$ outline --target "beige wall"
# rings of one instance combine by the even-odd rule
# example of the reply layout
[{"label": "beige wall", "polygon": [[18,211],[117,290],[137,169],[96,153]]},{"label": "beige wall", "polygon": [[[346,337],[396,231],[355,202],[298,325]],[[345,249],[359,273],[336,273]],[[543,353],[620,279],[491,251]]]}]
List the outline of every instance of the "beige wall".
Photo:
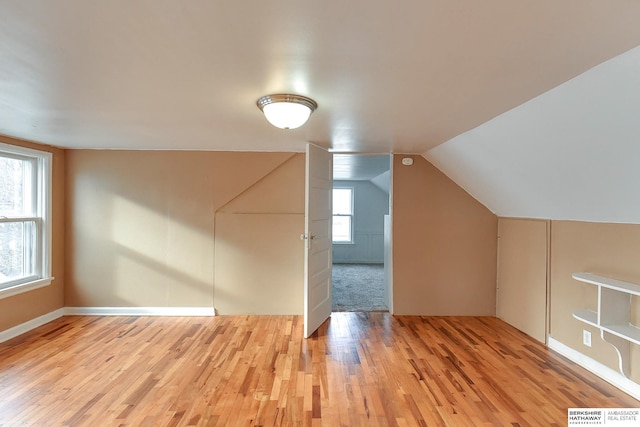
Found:
[{"label": "beige wall", "polygon": [[[51,287],[33,292],[38,298],[21,295],[0,302],[7,307],[1,318],[7,328],[63,306],[187,306],[208,307],[220,305],[221,312],[301,313],[302,289],[296,282],[302,274],[302,252],[298,237],[303,228],[304,164],[302,154],[279,153],[54,150],[55,195],[54,208],[54,273],[57,279]],[[394,156],[394,307],[397,314],[494,315],[495,307],[497,218],[489,211],[418,155],[412,168],[400,165],[401,156]],[[247,300],[239,305],[232,293],[240,290]],[[277,295],[275,307],[265,303],[265,295]],[[275,246],[279,250],[270,252],[262,249]],[[253,269],[239,268],[250,264]]]},{"label": "beige wall", "polygon": [[[640,225],[553,221],[551,225],[551,262],[550,302],[551,306],[550,333],[553,338],[617,371],[617,356],[613,347],[601,340],[598,330],[572,318],[572,312],[577,309],[585,308],[595,310],[597,300],[596,287],[573,280],[571,276],[574,272],[588,272],[640,284]],[[638,346],[631,344],[631,377],[636,383],[640,381],[640,353]],[[592,332],[592,348],[582,345],[582,331],[586,329]],[[640,325],[640,303],[634,298],[632,308],[635,324]]]},{"label": "beige wall", "polygon": [[64,295],[65,273],[64,261],[65,251],[65,225],[64,221],[65,213],[65,151],[57,148],[27,142],[6,137],[0,135],[0,142],[46,151],[53,153],[52,211],[52,274],[55,278],[51,285],[11,297],[0,299],[0,331],[8,329],[42,315],[47,314],[64,306]]},{"label": "beige wall", "polygon": [[[215,254],[216,238],[214,221],[216,211],[248,191],[296,155],[289,153],[196,152],[180,151],[113,151],[73,150],[67,154],[67,251],[66,264],[68,275],[65,298],[66,306],[101,306],[212,307],[225,294],[216,288],[215,277],[216,273]],[[253,214],[272,214],[271,208],[279,203],[272,198],[278,193],[264,194],[269,206],[262,206],[256,197],[250,204]],[[279,192],[296,200],[304,197],[297,182],[280,182]],[[253,287],[282,286],[265,273]],[[261,308],[248,306],[243,311],[261,313]],[[288,246],[290,242],[281,242],[275,236],[272,244]],[[304,180],[304,167],[300,173],[300,179]],[[254,237],[260,238],[261,228]]]},{"label": "beige wall", "polygon": [[303,314],[304,246],[299,237],[304,231],[305,154],[296,154],[263,179],[216,212],[215,219],[215,286],[214,295],[216,307],[220,314]]},{"label": "beige wall", "polygon": [[[527,333],[537,338],[544,325],[545,319],[537,309],[535,314],[530,311],[530,301],[536,301],[535,305],[540,306],[545,294],[541,279],[549,272],[548,297],[549,335],[558,341],[618,372],[618,357],[614,348],[600,338],[599,330],[575,319],[571,313],[578,309],[597,310],[597,290],[595,286],[578,282],[571,277],[574,272],[587,272],[640,284],[640,225],[565,221],[511,220],[500,218],[500,249],[498,279],[502,289],[502,282],[510,282],[509,295],[503,295],[501,288],[498,293],[498,314],[510,323]],[[630,352],[631,368],[631,379],[640,382],[640,348],[632,343]],[[633,296],[631,306],[632,323],[640,326],[640,300]],[[542,260],[545,223],[549,226],[546,264]],[[583,329],[591,332],[592,347],[585,346],[582,342]],[[504,311],[508,301],[515,301],[516,305],[519,298],[523,301],[518,310]],[[503,242],[508,253],[503,259]]]},{"label": "beige wall", "polygon": [[[497,217],[422,157],[395,155],[393,170],[393,302],[395,314],[437,315],[495,315],[497,254]],[[401,165],[402,157],[411,157],[415,160],[412,166]]]},{"label": "beige wall", "polygon": [[[302,309],[303,254],[299,234],[303,232],[304,194],[304,155],[288,153],[254,153],[111,151],[73,150],[67,156],[68,209],[67,258],[68,281],[65,302],[67,306],[215,306],[219,313],[301,314]],[[426,314],[495,315],[496,246],[497,218],[422,158],[416,155],[416,163],[410,169],[396,164],[394,178],[394,307],[397,314]]]},{"label": "beige wall", "polygon": [[542,342],[546,342],[547,292],[547,252],[548,240],[547,235],[548,221],[499,218],[498,261],[497,316],[524,332]]}]

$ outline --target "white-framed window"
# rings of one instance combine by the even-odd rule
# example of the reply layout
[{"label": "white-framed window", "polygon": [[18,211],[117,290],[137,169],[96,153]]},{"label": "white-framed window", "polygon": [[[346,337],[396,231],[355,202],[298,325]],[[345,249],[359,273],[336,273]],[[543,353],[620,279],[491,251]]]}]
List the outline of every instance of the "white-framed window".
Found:
[{"label": "white-framed window", "polygon": [[51,169],[52,157],[51,153],[0,143],[0,299],[50,284],[52,279],[51,274]]},{"label": "white-framed window", "polygon": [[333,235],[333,243],[353,243],[353,227],[354,205],[354,189],[345,187],[346,188],[333,188],[333,225],[332,229]]}]

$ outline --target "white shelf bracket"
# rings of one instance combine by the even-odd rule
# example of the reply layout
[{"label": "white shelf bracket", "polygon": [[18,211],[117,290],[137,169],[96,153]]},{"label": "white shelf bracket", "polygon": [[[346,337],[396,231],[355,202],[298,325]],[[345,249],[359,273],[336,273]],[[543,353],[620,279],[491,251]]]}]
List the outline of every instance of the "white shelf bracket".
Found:
[{"label": "white shelf bracket", "polygon": [[613,346],[618,356],[619,370],[624,377],[630,378],[630,363],[629,359],[630,349],[630,342],[627,340],[618,336],[603,330],[601,330],[601,338],[606,342]]}]

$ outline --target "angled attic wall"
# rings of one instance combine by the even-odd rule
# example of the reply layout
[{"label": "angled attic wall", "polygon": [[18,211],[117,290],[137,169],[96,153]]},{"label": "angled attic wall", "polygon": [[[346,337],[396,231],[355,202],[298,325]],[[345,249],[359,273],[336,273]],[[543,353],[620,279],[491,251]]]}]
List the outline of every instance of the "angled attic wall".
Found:
[{"label": "angled attic wall", "polygon": [[[550,334],[553,339],[612,369],[616,369],[617,359],[614,348],[603,342],[598,331],[573,318],[572,311],[582,308],[595,308],[595,287],[578,283],[570,277],[575,272],[586,271],[640,284],[637,255],[640,250],[640,198],[638,194],[640,147],[640,122],[637,116],[640,106],[640,46],[604,63],[518,107],[425,153],[425,157],[448,176],[501,217],[536,218],[550,220],[549,286]],[[640,383],[640,347],[632,344],[632,379]],[[512,324],[532,326],[524,312],[513,311]],[[515,266],[531,265],[524,252],[513,253]],[[632,298],[633,325],[640,325],[638,298]],[[582,345],[582,330],[592,331],[592,348]],[[528,272],[529,277],[541,277],[547,272],[539,270]],[[510,275],[502,265],[498,277]],[[539,330],[543,325],[532,325]]]},{"label": "angled attic wall", "polygon": [[370,182],[387,194],[390,194],[391,175],[390,171],[387,171],[371,179]]},{"label": "angled attic wall", "polygon": [[215,269],[214,302],[217,312],[221,314],[303,314],[304,255],[302,242],[298,237],[304,232],[305,154],[295,154],[219,210],[215,216]]},{"label": "angled attic wall", "polygon": [[495,315],[497,246],[497,217],[423,158],[413,155],[414,165],[405,167],[401,162],[402,156],[395,155],[393,170],[393,298],[394,314],[431,315]]}]

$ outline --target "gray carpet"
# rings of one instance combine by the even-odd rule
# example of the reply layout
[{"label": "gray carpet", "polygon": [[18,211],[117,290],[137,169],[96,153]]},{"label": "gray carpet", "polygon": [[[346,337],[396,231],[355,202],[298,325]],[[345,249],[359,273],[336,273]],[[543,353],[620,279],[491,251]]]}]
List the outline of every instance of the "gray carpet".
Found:
[{"label": "gray carpet", "polygon": [[388,310],[385,301],[384,272],[384,266],[381,264],[333,264],[333,280],[332,311],[375,311]]}]

